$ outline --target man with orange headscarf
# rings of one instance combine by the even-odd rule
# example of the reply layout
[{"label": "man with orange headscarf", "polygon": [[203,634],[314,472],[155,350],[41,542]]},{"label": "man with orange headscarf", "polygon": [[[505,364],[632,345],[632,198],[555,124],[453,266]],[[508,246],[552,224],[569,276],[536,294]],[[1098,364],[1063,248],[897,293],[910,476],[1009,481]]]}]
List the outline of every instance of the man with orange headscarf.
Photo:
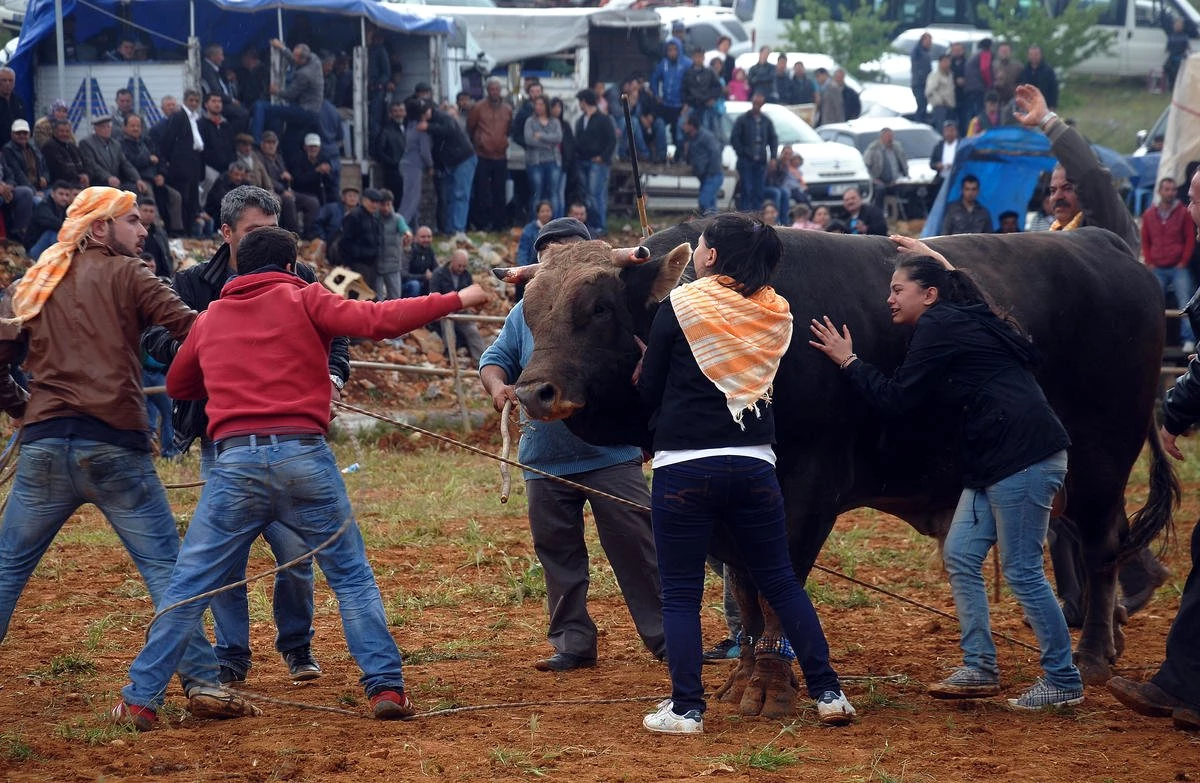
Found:
[{"label": "man with orange headscarf", "polygon": [[[94,502],[120,536],[157,606],[169,582],[180,545],[175,520],[152,463],[150,429],[141,387],[139,335],[150,324],[162,324],[182,341],[196,316],[138,257],[147,235],[140,221],[134,194],[105,186],[83,189],[70,206],[56,242],[0,302],[0,408],[22,422],[19,460],[13,488],[0,525],[0,640],[5,637],[15,605],[28,579],[63,524],[83,503]],[[192,714],[201,717],[235,717],[255,708],[222,689],[206,685],[218,680],[218,664],[210,645],[197,627],[179,670]],[[28,395],[13,381],[10,371],[27,349],[25,365],[32,379]]]}]

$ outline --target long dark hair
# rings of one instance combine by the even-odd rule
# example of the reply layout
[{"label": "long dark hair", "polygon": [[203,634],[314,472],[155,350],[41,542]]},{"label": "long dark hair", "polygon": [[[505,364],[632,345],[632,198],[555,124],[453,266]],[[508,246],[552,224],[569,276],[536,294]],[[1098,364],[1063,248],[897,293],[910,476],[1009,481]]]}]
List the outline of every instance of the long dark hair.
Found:
[{"label": "long dark hair", "polygon": [[783,247],[776,230],[759,220],[743,214],[727,213],[717,217],[705,228],[702,235],[708,245],[717,251],[717,262],[714,273],[731,277],[735,282],[731,287],[746,297],[753,295],[769,283],[781,259]]},{"label": "long dark hair", "polygon": [[1014,331],[1024,336],[1025,332],[1018,322],[1006,311],[999,308],[968,271],[957,268],[948,271],[941,262],[928,256],[903,256],[895,264],[896,270],[904,270],[910,279],[923,289],[937,288],[940,301],[961,306],[984,305],[999,319],[1009,325]]}]

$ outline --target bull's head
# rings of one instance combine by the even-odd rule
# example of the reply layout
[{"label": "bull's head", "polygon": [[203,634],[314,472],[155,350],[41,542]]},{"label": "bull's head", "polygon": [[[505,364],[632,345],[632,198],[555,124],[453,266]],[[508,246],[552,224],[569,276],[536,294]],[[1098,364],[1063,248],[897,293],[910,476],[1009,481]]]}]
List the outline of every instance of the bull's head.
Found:
[{"label": "bull's head", "polygon": [[606,242],[592,241],[548,248],[542,252],[540,264],[516,268],[516,278],[529,280],[524,297],[525,318],[534,338],[534,352],[516,383],[516,393],[530,416],[542,420],[565,420],[572,431],[589,442],[600,444],[645,444],[648,440],[645,416],[631,378],[642,353],[635,337],[645,337],[654,309],[677,283],[692,253],[689,244],[680,244],[661,260],[650,262],[644,249],[612,249]]}]

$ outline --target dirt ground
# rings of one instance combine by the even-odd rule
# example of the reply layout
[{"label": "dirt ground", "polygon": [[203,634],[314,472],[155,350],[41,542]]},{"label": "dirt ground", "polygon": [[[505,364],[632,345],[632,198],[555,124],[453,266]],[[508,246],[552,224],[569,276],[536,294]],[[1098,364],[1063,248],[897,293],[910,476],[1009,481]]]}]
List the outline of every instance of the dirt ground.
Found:
[{"label": "dirt ground", "polygon": [[[1200,738],[1173,730],[1169,720],[1146,720],[1120,707],[1103,689],[1089,688],[1083,706],[1053,714],[1016,714],[1003,709],[1001,699],[962,703],[935,702],[922,689],[958,661],[956,626],[920,610],[818,573],[816,603],[848,694],[859,710],[858,722],[841,730],[820,728],[806,699],[791,720],[742,719],[734,706],[711,701],[702,737],[651,736],[639,721],[669,689],[666,671],[640,646],[622,602],[608,589],[590,602],[601,635],[599,667],[566,674],[538,673],[530,664],[547,653],[543,601],[468,600],[512,576],[512,562],[486,556],[464,560],[462,547],[410,542],[372,549],[371,558],[389,607],[417,595],[394,633],[406,655],[407,686],[421,709],[501,705],[397,723],[369,721],[356,667],[346,651],[332,595],[318,584],[315,650],[326,673],[312,684],[292,685],[272,649],[274,629],[267,612],[258,612],[251,634],[257,657],[246,688],[267,697],[352,712],[353,716],[264,702],[264,716],[225,722],[198,721],[184,713],[182,696],[173,684],[161,729],[141,735],[112,730],[105,719],[145,630],[150,605],[130,565],[94,510],[88,507],[72,523],[76,534],[55,544],[25,591],[0,654],[0,778],[17,781],[132,780],[358,781],[383,779],[637,781],[696,779],[862,781],[1112,781],[1144,783],[1200,780]],[[895,519],[859,511],[838,522],[845,545],[823,555],[822,564],[853,569],[857,577],[952,612],[952,600],[929,547]],[[1126,629],[1129,643],[1118,672],[1137,678],[1149,677],[1159,660],[1187,569],[1185,545],[1167,555],[1175,577]],[[523,518],[513,514],[446,525],[440,532],[447,540],[484,531],[509,538],[508,558],[531,558]],[[1000,642],[1005,697],[1018,694],[1037,674],[1036,655]],[[1034,641],[1007,594],[992,610],[995,627],[1026,641]],[[709,584],[704,615],[705,639],[714,642],[723,637],[718,584]],[[730,664],[705,666],[705,685],[715,691],[730,670]],[[1195,519],[1200,488],[1192,485],[1179,520]],[[251,572],[272,565],[256,550]],[[1192,524],[1179,523],[1178,540],[1186,545]],[[902,558],[877,554],[921,549]]]}]

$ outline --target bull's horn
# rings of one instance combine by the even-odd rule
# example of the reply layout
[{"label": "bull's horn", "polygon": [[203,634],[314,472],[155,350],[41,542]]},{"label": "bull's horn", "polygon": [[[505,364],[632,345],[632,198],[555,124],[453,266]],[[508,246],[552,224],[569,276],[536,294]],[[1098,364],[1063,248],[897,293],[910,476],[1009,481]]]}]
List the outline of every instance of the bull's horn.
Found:
[{"label": "bull's horn", "polygon": [[613,248],[611,252],[612,256],[613,264],[618,267],[623,267],[645,263],[650,259],[650,251],[644,245],[630,248]]},{"label": "bull's horn", "polygon": [[523,266],[493,268],[492,272],[495,277],[504,282],[514,285],[527,282],[537,273],[539,264],[535,263]]}]

